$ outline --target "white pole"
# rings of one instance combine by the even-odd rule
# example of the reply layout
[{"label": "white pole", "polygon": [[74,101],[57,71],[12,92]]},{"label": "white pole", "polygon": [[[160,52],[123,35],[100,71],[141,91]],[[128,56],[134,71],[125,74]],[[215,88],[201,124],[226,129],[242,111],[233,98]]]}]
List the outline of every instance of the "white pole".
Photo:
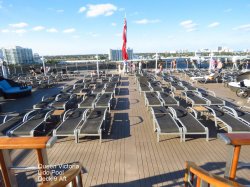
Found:
[{"label": "white pole", "polygon": [[3,68],[4,68],[3,66],[3,62],[1,58],[0,59],[1,69],[1,73],[4,78],[4,72]]},{"label": "white pole", "polygon": [[42,57],[43,66],[44,72],[45,77],[46,75],[45,62],[45,61],[44,57]]},{"label": "white pole", "polygon": [[97,75],[99,79],[99,56],[97,54]]},{"label": "white pole", "polygon": [[156,53],[156,57],[155,70],[155,75],[157,73],[157,69],[158,61],[158,53]]}]

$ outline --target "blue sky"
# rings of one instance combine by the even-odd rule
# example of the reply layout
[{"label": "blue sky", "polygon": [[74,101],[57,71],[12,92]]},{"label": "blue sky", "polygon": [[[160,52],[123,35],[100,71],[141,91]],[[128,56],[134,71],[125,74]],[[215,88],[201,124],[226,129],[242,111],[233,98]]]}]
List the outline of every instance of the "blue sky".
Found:
[{"label": "blue sky", "polygon": [[127,34],[128,41],[127,46],[133,48],[135,52],[162,52],[180,49],[185,49],[194,50],[204,48],[216,49],[219,46],[223,46],[237,50],[242,49],[250,49],[250,0],[211,0],[207,1],[191,0],[139,0],[135,1],[115,0],[70,0],[0,0],[0,47],[18,45],[30,48],[42,55],[57,55],[78,54],[101,53],[107,53],[110,48],[121,48],[122,44],[122,38],[123,20],[126,12],[128,28]]}]

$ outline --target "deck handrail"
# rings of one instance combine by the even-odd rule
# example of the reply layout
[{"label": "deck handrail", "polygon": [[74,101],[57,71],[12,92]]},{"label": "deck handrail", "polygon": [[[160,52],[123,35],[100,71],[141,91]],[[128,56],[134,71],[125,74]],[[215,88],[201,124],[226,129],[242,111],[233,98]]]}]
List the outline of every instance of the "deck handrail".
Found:
[{"label": "deck handrail", "polygon": [[231,134],[225,133],[222,133],[218,134],[218,137],[222,140],[228,145],[233,145],[235,146],[240,145],[238,146],[246,145],[250,145],[250,133],[239,134],[235,133],[236,134],[230,133]]},{"label": "deck handrail", "polygon": [[[208,186],[230,187],[240,187],[244,186],[234,181],[229,180],[222,177],[220,177],[209,172],[199,167],[193,162],[187,161],[186,164],[186,168],[184,180],[185,184],[185,187],[194,186],[199,187],[204,186],[205,183]],[[195,179],[194,175],[195,177],[196,175],[196,181],[194,181]]]},{"label": "deck handrail", "polygon": [[227,160],[224,177],[230,179],[230,180],[234,180],[236,176],[236,173],[239,159],[241,148],[241,146],[250,145],[250,133],[242,133],[244,134],[236,133],[220,133],[219,135],[218,133],[218,138],[224,141],[229,147],[229,159],[227,159]]},{"label": "deck handrail", "polygon": [[[48,136],[44,137],[4,137],[0,138],[0,168],[1,166],[3,180],[6,187],[18,186],[16,179],[16,177],[13,171],[14,167],[13,167],[11,158],[10,154],[10,150],[15,149],[35,149],[37,154],[37,160],[39,165],[48,165],[48,162],[46,148],[48,148],[52,147],[55,143],[57,138],[55,137],[51,137]],[[41,177],[45,177],[44,170],[43,166],[42,168],[38,168],[38,169],[41,173]]]},{"label": "deck handrail", "polygon": [[65,186],[71,183],[73,187],[82,187],[83,185],[82,186],[81,169],[82,167],[80,163],[78,162],[71,165],[71,168],[65,172],[63,174],[56,177],[57,180],[51,181],[45,183],[40,185],[40,187],[60,187]]},{"label": "deck handrail", "polygon": [[0,140],[0,150],[2,150],[9,149],[7,150],[14,149],[40,149],[49,148],[55,143],[56,139],[57,138],[53,137],[46,136],[44,137],[1,137]]}]

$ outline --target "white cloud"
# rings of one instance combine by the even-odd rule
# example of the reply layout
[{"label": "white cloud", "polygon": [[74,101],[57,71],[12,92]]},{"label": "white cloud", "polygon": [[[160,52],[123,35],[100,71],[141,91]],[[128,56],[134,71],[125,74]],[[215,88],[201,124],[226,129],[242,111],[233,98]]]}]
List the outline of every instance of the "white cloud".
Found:
[{"label": "white cloud", "polygon": [[93,32],[89,32],[88,34],[93,37],[97,37],[101,35],[98,34]]},{"label": "white cloud", "polygon": [[55,11],[58,13],[63,13],[65,11],[63,9],[59,9]]},{"label": "white cloud", "polygon": [[191,20],[184,20],[186,21],[182,21],[180,24],[187,32],[191,32],[197,30],[197,24],[195,23]]},{"label": "white cloud", "polygon": [[75,28],[71,28],[63,30],[63,33],[72,33],[76,31]]},{"label": "white cloud", "polygon": [[13,32],[19,34],[23,34],[27,32],[25,29],[16,29],[18,30],[14,30]]},{"label": "white cloud", "polygon": [[158,19],[150,20],[146,19],[142,19],[140,20],[136,20],[135,23],[139,24],[143,24],[156,23],[160,22],[160,20]]},{"label": "white cloud", "polygon": [[244,24],[246,25],[241,25],[234,28],[232,29],[235,30],[248,31],[250,31],[250,24]]},{"label": "white cloud", "polygon": [[85,11],[86,9],[86,7],[80,7],[79,11],[77,12],[80,13],[81,13]]},{"label": "white cloud", "polygon": [[223,11],[227,13],[232,11],[232,9],[230,8],[226,9]]},{"label": "white cloud", "polygon": [[94,5],[90,4],[86,6],[88,7],[87,13],[87,17],[96,17],[101,15],[108,16],[112,15],[117,9],[117,7],[115,5],[111,4],[107,3],[109,4],[98,4]]},{"label": "white cloud", "polygon": [[113,26],[115,26],[118,25],[114,22],[110,24]]},{"label": "white cloud", "polygon": [[3,33],[7,33],[11,32],[7,29],[4,29],[0,31]]},{"label": "white cloud", "polygon": [[58,30],[54,28],[50,28],[50,29],[45,30],[50,33],[57,33],[58,31]]},{"label": "white cloud", "polygon": [[219,26],[221,24],[218,22],[214,22],[208,25],[209,28],[213,28]]},{"label": "white cloud", "polygon": [[23,28],[28,26],[28,24],[24,22],[19,22],[21,23],[10,24],[8,25],[14,28]]},{"label": "white cloud", "polygon": [[41,26],[35,26],[37,27],[33,27],[32,30],[35,31],[40,31],[45,29],[45,27]]}]

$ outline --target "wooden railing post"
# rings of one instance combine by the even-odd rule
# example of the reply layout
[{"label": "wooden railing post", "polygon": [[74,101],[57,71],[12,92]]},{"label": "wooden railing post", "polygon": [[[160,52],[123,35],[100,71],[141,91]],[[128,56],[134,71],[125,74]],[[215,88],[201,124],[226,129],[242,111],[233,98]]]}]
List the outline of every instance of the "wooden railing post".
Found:
[{"label": "wooden railing post", "polygon": [[11,158],[9,152],[9,150],[0,150],[0,162],[2,174],[4,182],[6,187],[16,187],[18,186],[17,183],[15,175],[13,170],[10,169],[12,166]]},{"label": "wooden railing post", "polygon": [[241,147],[242,146],[233,146],[231,144],[229,148],[230,150],[229,156],[230,155],[227,160],[226,165],[224,176],[226,178],[231,179],[229,180],[234,180],[236,176],[236,174],[239,158]]}]

